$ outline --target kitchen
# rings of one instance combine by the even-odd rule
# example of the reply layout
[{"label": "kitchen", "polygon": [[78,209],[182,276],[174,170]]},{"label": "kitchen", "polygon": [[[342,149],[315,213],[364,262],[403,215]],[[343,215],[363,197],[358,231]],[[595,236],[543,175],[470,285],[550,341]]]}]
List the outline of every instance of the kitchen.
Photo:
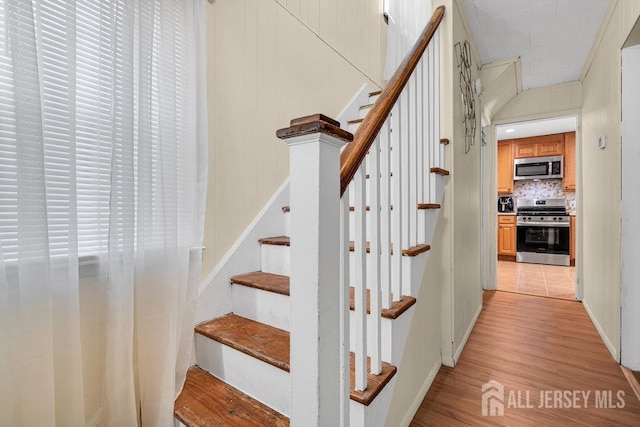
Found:
[{"label": "kitchen", "polygon": [[498,129],[497,190],[498,195],[497,266],[497,290],[575,300],[576,161],[576,117],[568,117],[544,121],[505,125]]}]

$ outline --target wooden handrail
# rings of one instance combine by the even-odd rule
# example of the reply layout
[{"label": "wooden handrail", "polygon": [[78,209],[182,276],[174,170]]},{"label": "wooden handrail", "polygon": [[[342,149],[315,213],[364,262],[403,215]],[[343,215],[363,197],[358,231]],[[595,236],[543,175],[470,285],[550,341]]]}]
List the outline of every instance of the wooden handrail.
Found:
[{"label": "wooden handrail", "polygon": [[341,154],[341,169],[340,173],[341,183],[341,196],[343,195],[361,164],[400,95],[430,42],[443,18],[445,10],[445,6],[439,6],[434,12],[429,22],[416,42],[396,71],[354,134],[354,140],[345,147]]}]

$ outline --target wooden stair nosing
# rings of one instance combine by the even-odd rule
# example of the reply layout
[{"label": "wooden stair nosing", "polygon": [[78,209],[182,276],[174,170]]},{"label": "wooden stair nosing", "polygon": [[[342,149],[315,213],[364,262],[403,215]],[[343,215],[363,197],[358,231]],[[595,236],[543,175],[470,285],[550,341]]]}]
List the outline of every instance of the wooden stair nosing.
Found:
[{"label": "wooden stair nosing", "polygon": [[362,110],[370,108],[375,104],[371,103],[369,104],[363,105],[358,108],[361,110]]},{"label": "wooden stair nosing", "polygon": [[[381,308],[381,317],[389,319],[396,319],[400,316],[416,303],[416,298],[409,296],[401,296],[400,301],[392,301],[390,309]],[[355,310],[355,289],[350,286],[350,310]],[[371,314],[370,305],[370,290],[366,289],[367,297],[367,314]]]},{"label": "wooden stair nosing", "polygon": [[440,141],[440,143],[444,145],[448,145],[450,142],[451,141],[447,138],[441,138]]},{"label": "wooden stair nosing", "polygon": [[[196,326],[196,332],[271,365],[288,372],[290,368],[290,332],[266,325],[231,313]],[[396,367],[386,362],[382,362],[382,371],[380,375],[368,374],[368,386],[366,390],[361,392],[354,390],[354,381],[355,361],[354,354],[351,352],[351,390],[350,395],[351,399],[368,406],[397,371]]]},{"label": "wooden stair nosing", "polygon": [[287,236],[274,236],[276,237],[271,237],[263,238],[259,239],[259,243],[262,244],[274,245],[279,246],[290,246],[290,238]]},{"label": "wooden stair nosing", "polygon": [[231,313],[195,326],[195,331],[200,334],[285,371],[289,372],[289,332]]},{"label": "wooden stair nosing", "polygon": [[365,119],[363,118],[357,118],[359,119],[355,119],[347,121],[347,124],[356,124],[360,123]]},{"label": "wooden stair nosing", "polygon": [[433,167],[429,169],[431,173],[435,173],[444,176],[450,175],[450,172],[447,170],[440,168],[436,167]]},{"label": "wooden stair nosing", "polygon": [[[408,256],[413,257],[430,250],[430,245],[426,244],[418,244],[420,245],[413,246],[402,250],[403,256]],[[349,246],[350,251],[353,252],[355,249],[354,241],[350,241]],[[370,254],[370,243],[368,240],[366,243],[366,252]],[[391,247],[390,253],[393,254],[393,247]]]},{"label": "wooden stair nosing", "polygon": [[230,279],[231,284],[241,285],[253,288],[275,293],[288,296],[290,295],[290,280],[289,276],[268,273],[260,271],[232,276]]},{"label": "wooden stair nosing", "polygon": [[174,406],[174,416],[182,423],[188,427],[223,426],[265,426],[284,427],[290,425],[289,418],[272,409],[198,367],[193,365],[187,372],[186,380],[183,389],[175,401]]},{"label": "wooden stair nosing", "polygon": [[[259,239],[259,244],[264,244],[280,246],[290,246],[290,238],[286,236],[277,236],[275,237],[271,237]],[[403,256],[408,256],[413,257],[430,250],[430,245],[426,244],[419,244],[402,250]],[[370,254],[370,242],[366,242],[366,252]],[[349,247],[350,251],[354,251],[354,242],[350,241]],[[391,254],[393,254],[393,248],[391,248]]]},{"label": "wooden stair nosing", "polygon": [[371,97],[379,95],[382,93],[382,90],[377,90],[375,91],[369,92],[369,97]]},{"label": "wooden stair nosing", "polygon": [[[420,203],[418,204],[417,205],[417,209],[420,210],[440,209],[440,204],[426,204]],[[355,211],[355,206],[350,206],[348,211]],[[370,211],[370,206],[368,205],[364,207],[366,211]],[[393,210],[393,205],[391,205],[389,210]]]}]

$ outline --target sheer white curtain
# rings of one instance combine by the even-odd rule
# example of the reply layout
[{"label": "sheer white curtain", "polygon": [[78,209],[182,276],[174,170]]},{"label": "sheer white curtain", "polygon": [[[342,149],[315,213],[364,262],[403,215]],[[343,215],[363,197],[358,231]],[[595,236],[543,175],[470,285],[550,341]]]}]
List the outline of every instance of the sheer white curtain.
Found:
[{"label": "sheer white curtain", "polygon": [[431,0],[385,0],[385,9],[388,15],[387,55],[386,56],[384,78],[389,79],[393,74],[417,39],[430,19],[431,11]]},{"label": "sheer white curtain", "polygon": [[0,0],[0,426],[82,426],[87,425],[132,426],[173,426],[173,405],[193,356],[193,327],[202,242],[207,156],[205,65],[205,0]]}]

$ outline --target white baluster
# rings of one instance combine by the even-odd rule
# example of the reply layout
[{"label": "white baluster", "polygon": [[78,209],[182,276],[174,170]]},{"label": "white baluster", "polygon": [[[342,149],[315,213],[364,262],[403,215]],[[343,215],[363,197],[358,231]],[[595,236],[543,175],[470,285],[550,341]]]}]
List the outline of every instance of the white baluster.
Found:
[{"label": "white baluster", "polygon": [[437,66],[435,67],[434,86],[434,103],[433,107],[435,120],[434,127],[434,132],[437,145],[438,144],[440,153],[439,158],[439,166],[446,169],[444,146],[439,143],[441,137],[440,132],[440,64],[439,60],[440,56],[440,32],[438,28],[435,34],[432,44],[434,52],[434,56]]},{"label": "white baluster", "polygon": [[424,184],[425,166],[423,162],[424,150],[427,142],[425,138],[425,132],[426,124],[424,118],[424,78],[423,74],[424,60],[422,56],[415,71],[417,82],[417,92],[416,96],[417,100],[417,109],[416,113],[418,129],[417,134],[417,153],[416,157],[417,171],[417,186],[416,190],[418,202],[420,203],[424,203]]},{"label": "white baluster", "polygon": [[408,234],[407,248],[408,247],[417,245],[417,226],[418,222],[417,197],[417,174],[418,156],[417,158],[418,134],[417,97],[417,77],[414,69],[414,71],[408,83],[408,88],[409,108],[408,112],[409,120],[409,133],[407,163],[407,173],[409,178],[406,186],[408,198],[407,196]]},{"label": "white baluster", "polygon": [[355,280],[354,279],[355,327],[355,389],[359,391],[365,390],[367,386],[367,332],[366,281],[367,277],[366,254],[366,197],[365,166],[363,163],[358,169],[354,178],[354,188],[355,196],[354,205],[355,225],[354,248]]},{"label": "white baluster", "polygon": [[399,101],[401,104],[402,113],[400,117],[402,132],[400,143],[402,149],[400,158],[402,163],[401,165],[402,183],[401,192],[402,190],[401,211],[402,231],[400,245],[399,249],[409,247],[409,200],[410,174],[409,161],[410,153],[409,149],[411,136],[410,128],[411,128],[410,120],[411,116],[410,103],[410,97],[408,91],[409,84],[401,93]]},{"label": "white baluster", "polygon": [[369,284],[370,292],[370,303],[371,325],[373,332],[371,335],[373,341],[370,345],[371,363],[371,373],[376,375],[380,374],[382,369],[381,350],[381,271],[380,259],[381,257],[380,242],[381,232],[380,213],[380,137],[378,136],[369,150],[370,198],[370,211],[369,215],[370,223],[370,262],[369,266],[371,283]]},{"label": "white baluster", "polygon": [[381,298],[383,307],[387,309],[391,308],[392,295],[391,294],[391,231],[391,160],[392,154],[391,150],[390,117],[388,117],[384,123],[380,133],[380,150],[381,196],[380,200],[381,208],[381,241],[380,245],[381,249],[381,281],[382,293]]},{"label": "white baluster", "polygon": [[[440,65],[436,66],[436,59],[434,55],[435,52],[432,45],[430,45],[427,52],[430,64],[429,71],[429,78],[430,82],[429,87],[429,108],[430,136],[429,149],[430,153],[429,158],[429,168],[434,167],[439,167],[438,156],[438,150],[435,141],[437,140],[439,145],[439,138],[436,134],[436,123],[435,110],[437,105],[434,94],[436,89],[435,74],[436,70]],[[430,182],[429,196],[431,202],[436,202],[436,177],[431,177]]]},{"label": "white baluster", "polygon": [[350,391],[350,279],[349,258],[350,254],[349,221],[349,190],[347,190],[342,197],[340,203],[340,287],[341,291],[340,296],[340,311],[341,345],[340,349],[341,355],[340,379],[341,395],[340,403],[341,419],[341,427],[347,427],[349,423]]},{"label": "white baluster", "polygon": [[393,184],[392,202],[393,208],[391,213],[392,221],[392,247],[393,251],[392,260],[392,296],[393,300],[399,300],[401,295],[402,273],[402,233],[403,229],[402,218],[402,183],[403,179],[402,166],[402,150],[401,138],[403,137],[402,128],[400,124],[403,113],[401,103],[397,102],[392,111],[391,129],[391,133]]}]

